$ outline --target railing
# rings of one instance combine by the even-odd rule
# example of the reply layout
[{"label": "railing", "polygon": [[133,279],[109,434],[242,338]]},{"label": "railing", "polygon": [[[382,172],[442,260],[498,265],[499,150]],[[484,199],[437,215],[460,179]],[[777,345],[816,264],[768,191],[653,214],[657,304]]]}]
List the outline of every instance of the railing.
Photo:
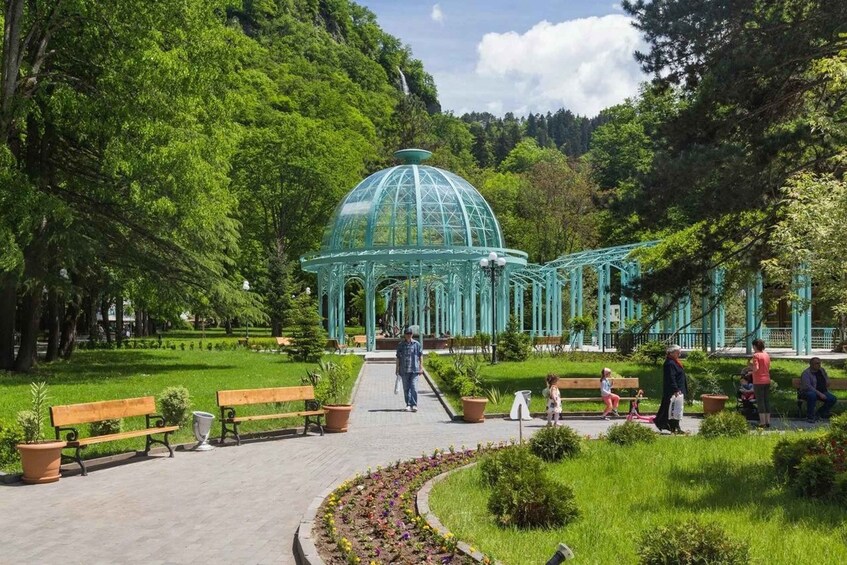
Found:
[{"label": "railing", "polygon": [[607,348],[620,349],[632,349],[649,342],[657,342],[678,344],[684,349],[707,349],[710,334],[706,332],[654,332],[652,333],[603,333],[602,351]]},{"label": "railing", "polygon": [[[789,327],[762,327],[762,338],[768,348],[793,348],[793,330]],[[838,328],[830,327],[812,327],[811,349],[826,349],[830,350],[836,347],[841,341],[841,333]],[[725,335],[725,347],[745,347],[746,333],[744,328],[736,327],[726,328]]]}]

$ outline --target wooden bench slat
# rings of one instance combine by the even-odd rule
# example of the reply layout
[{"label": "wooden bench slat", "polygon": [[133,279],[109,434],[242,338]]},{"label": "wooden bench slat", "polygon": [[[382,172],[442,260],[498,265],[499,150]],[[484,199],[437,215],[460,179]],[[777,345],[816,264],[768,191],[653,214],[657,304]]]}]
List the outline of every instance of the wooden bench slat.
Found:
[{"label": "wooden bench slat", "polygon": [[226,422],[239,422],[272,419],[278,419],[292,417],[316,416],[325,414],[325,410],[318,410],[314,411],[304,411],[276,414],[246,416],[242,416],[233,418],[227,418]]},{"label": "wooden bench slat", "polygon": [[291,338],[287,337],[276,337],[276,342],[278,346],[290,346],[291,344]]},{"label": "wooden bench slat", "polygon": [[50,410],[52,426],[56,427],[95,422],[111,419],[121,419],[127,417],[138,416],[155,413],[156,409],[154,396],[143,397],[59,406],[51,406]]},{"label": "wooden bench slat", "polygon": [[178,430],[180,426],[169,426],[165,427],[156,427],[117,433],[101,436],[95,436],[72,441],[67,443],[68,447],[72,447],[88,445],[99,443],[143,436],[162,433],[171,432]]},{"label": "wooden bench slat", "polygon": [[[561,398],[561,402],[579,402],[590,401],[603,402],[603,397],[575,397],[573,398]],[[620,401],[629,400],[635,400],[635,397],[620,397]],[[646,397],[642,397],[638,400],[646,400]]]},{"label": "wooden bench slat", "polygon": [[[557,384],[559,389],[583,389],[588,390],[593,389],[600,390],[600,381],[599,377],[595,378],[560,378]],[[617,379],[611,379],[613,389],[637,389],[639,386],[639,378],[619,378]]]},{"label": "wooden bench slat", "polygon": [[295,401],[300,400],[310,400],[314,399],[314,388],[310,385],[303,386],[285,387],[251,389],[229,390],[217,391],[217,402],[218,406],[228,406],[226,407],[254,404]]},{"label": "wooden bench slat", "polygon": [[[829,383],[828,390],[847,390],[847,379],[841,378],[829,378]],[[792,387],[799,390],[801,378],[792,378]]]}]

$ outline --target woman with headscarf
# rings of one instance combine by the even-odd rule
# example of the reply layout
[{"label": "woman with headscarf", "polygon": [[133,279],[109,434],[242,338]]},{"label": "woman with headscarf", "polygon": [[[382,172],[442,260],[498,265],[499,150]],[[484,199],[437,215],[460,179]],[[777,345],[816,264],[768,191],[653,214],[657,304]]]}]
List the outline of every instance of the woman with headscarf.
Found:
[{"label": "woman with headscarf", "polygon": [[663,381],[662,400],[654,422],[659,430],[667,430],[673,433],[683,433],[679,426],[682,416],[684,399],[687,392],[687,379],[680,359],[681,347],[675,344],[667,348],[667,356],[663,368]]}]

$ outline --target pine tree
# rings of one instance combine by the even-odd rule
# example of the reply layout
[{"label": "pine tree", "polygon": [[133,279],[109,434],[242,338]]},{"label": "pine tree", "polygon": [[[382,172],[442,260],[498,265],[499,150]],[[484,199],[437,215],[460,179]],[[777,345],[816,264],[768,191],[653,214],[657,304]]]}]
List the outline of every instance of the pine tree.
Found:
[{"label": "pine tree", "polygon": [[327,336],[322,326],[322,320],[310,295],[303,293],[296,299],[296,305],[294,319],[294,329],[292,337],[292,344],[287,350],[293,360],[303,362],[315,362],[319,360],[324,352]]}]

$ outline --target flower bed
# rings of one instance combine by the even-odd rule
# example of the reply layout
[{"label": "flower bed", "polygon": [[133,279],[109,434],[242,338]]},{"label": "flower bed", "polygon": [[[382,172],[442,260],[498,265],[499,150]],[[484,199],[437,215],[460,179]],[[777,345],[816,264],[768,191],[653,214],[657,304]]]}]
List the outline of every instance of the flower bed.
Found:
[{"label": "flower bed", "polygon": [[[414,497],[426,481],[449,470],[468,464],[475,460],[479,451],[451,449],[444,451],[436,450],[434,454],[370,471],[343,483],[326,499],[319,509],[320,524],[314,540],[322,558],[329,564],[348,563],[430,563],[469,564],[478,562],[458,549],[457,540],[449,533],[443,534],[431,528],[417,512]],[[483,558],[483,563],[490,563],[490,558]]]}]

